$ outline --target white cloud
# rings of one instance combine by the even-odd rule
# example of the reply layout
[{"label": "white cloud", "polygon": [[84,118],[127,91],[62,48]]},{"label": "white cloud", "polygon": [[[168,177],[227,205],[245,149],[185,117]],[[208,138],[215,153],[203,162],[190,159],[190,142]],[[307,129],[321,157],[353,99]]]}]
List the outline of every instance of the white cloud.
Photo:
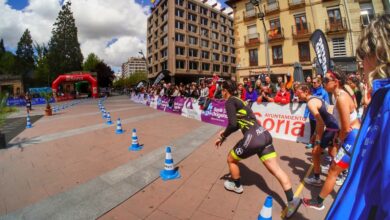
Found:
[{"label": "white cloud", "polygon": [[[72,2],[71,8],[75,19],[78,30],[78,35],[84,57],[93,52],[115,69],[116,69],[131,56],[138,56],[138,50],[145,50],[146,46],[145,42],[147,21],[148,7],[144,7],[132,0],[117,0],[113,1],[99,0],[78,0]],[[61,6],[61,0],[29,0],[28,6],[24,9],[20,11],[11,8],[4,0],[0,0],[0,10],[2,15],[0,17],[0,38],[3,38],[7,47],[15,48],[22,34],[27,27],[30,30],[33,40],[39,43],[46,43],[50,40],[52,28]],[[117,39],[115,42],[107,46],[112,39]]]}]

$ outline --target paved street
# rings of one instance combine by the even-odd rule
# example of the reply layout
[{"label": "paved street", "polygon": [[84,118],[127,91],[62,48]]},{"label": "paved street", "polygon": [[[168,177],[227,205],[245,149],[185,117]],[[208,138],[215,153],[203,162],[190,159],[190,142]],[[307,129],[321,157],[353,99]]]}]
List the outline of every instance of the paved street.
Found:
[{"label": "paved street", "polygon": [[[275,178],[270,175],[256,156],[243,161],[240,167],[245,192],[240,195],[226,191],[223,186],[228,170],[225,157],[230,149],[243,135],[238,132],[229,137],[220,149],[214,148],[214,142],[221,127],[163,112],[132,102],[125,96],[109,97],[104,103],[114,122],[120,116],[125,133],[120,135],[115,134],[115,125],[106,125],[97,106],[97,100],[88,100],[63,110],[50,117],[43,117],[33,121],[33,128],[24,130],[9,141],[8,149],[0,150],[0,219],[169,219],[256,219],[267,195],[273,195],[273,219],[281,219],[281,213],[285,205],[284,192]],[[302,185],[301,182],[310,167],[310,151],[300,144],[282,140],[274,140],[282,168],[287,172],[299,197],[317,195],[320,188]],[[172,146],[173,159],[182,177],[176,180],[164,181],[159,177],[160,170],[164,168],[165,146]],[[322,211],[310,210],[302,206],[293,219],[323,219],[335,195],[334,191],[331,196],[324,202],[326,209]],[[135,152],[127,150],[131,143],[131,131],[136,128],[139,141],[145,146],[141,151]],[[15,124],[18,117],[14,116]]]}]

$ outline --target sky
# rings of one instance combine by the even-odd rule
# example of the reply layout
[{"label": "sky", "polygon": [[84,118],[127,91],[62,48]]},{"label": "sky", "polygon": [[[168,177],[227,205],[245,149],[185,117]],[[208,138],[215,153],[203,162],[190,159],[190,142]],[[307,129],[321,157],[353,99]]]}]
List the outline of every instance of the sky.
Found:
[{"label": "sky", "polygon": [[[84,57],[85,59],[89,53],[95,53],[98,57],[102,59],[116,72],[120,71],[121,64],[127,61],[130,56],[140,56],[138,52],[142,50],[146,55],[146,42],[147,18],[150,14],[151,2],[147,0],[73,0],[71,8],[78,30],[78,37]],[[0,38],[3,38],[7,50],[15,53],[17,44],[24,31],[28,28],[34,42],[40,44],[49,42],[53,26],[63,3],[69,0],[0,0]],[[213,0],[209,0],[208,4],[218,3],[217,8],[226,7],[223,1]]]}]

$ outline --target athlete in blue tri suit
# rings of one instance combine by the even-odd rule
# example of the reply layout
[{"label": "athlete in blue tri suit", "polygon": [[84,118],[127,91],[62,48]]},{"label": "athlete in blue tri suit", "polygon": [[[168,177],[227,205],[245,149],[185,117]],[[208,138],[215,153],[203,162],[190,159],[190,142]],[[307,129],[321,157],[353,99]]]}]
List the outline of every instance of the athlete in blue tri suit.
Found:
[{"label": "athlete in blue tri suit", "polygon": [[322,184],[320,177],[320,159],[323,149],[328,148],[329,153],[333,158],[336,154],[337,150],[333,145],[333,141],[339,129],[339,127],[335,117],[331,114],[328,111],[326,102],[322,99],[318,97],[311,95],[311,91],[309,85],[305,84],[295,84],[294,88],[295,94],[301,101],[307,102],[307,106],[310,111],[311,115],[315,117],[316,122],[315,135],[315,143],[314,147],[312,151],[313,161],[313,171],[314,175],[311,177],[307,177],[303,180],[310,185],[321,186]]},{"label": "athlete in blue tri suit", "polygon": [[327,91],[332,93],[335,98],[334,105],[335,103],[333,114],[338,122],[340,129],[336,143],[339,147],[338,151],[329,170],[328,175],[320,193],[317,197],[311,199],[305,198],[303,200],[303,204],[307,207],[322,210],[324,209],[323,200],[332,192],[338,176],[341,172],[347,169],[350,161],[351,153],[353,149],[353,145],[360,127],[360,122],[358,118],[354,102],[351,96],[347,92],[342,89],[346,81],[346,76],[337,72],[328,71],[323,81]]},{"label": "athlete in blue tri suit", "polygon": [[222,87],[222,97],[226,100],[225,105],[228,118],[228,125],[226,129],[220,133],[220,137],[216,140],[215,144],[218,148],[228,136],[239,129],[241,130],[244,136],[233,148],[228,155],[227,161],[231,176],[231,180],[226,180],[224,186],[227,190],[239,193],[243,193],[243,188],[240,182],[240,171],[238,166],[238,162],[256,154],[270,172],[272,174],[276,177],[286,194],[288,207],[286,215],[287,218],[291,217],[296,211],[301,203],[300,199],[293,195],[292,185],[290,180],[286,173],[281,168],[277,160],[277,155],[274,148],[272,138],[269,132],[258,123],[250,107],[241,99],[233,95],[235,93],[236,87],[232,81],[228,80],[223,82]]}]

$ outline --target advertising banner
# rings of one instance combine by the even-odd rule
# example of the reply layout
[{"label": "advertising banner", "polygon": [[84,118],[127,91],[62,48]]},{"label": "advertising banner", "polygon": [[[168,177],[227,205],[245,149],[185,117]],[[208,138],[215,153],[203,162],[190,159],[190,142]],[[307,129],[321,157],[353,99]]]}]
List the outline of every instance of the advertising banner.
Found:
[{"label": "advertising banner", "polygon": [[[161,96],[163,97],[158,97],[157,102],[157,109],[162,111],[166,111],[167,106],[169,105],[169,101],[170,99],[166,96]],[[167,111],[169,111],[168,109]]]},{"label": "advertising banner", "polygon": [[225,105],[225,101],[223,100],[212,100],[207,109],[203,110],[201,114],[201,120],[204,122],[226,127],[228,123],[227,113],[226,112]]},{"label": "advertising banner", "polygon": [[321,70],[322,71],[318,73],[324,76],[329,69],[330,71],[330,55],[328,46],[326,38],[324,34],[321,30],[318,29],[312,34],[310,39],[316,54],[317,60],[318,65],[319,63],[320,68],[317,70]]},{"label": "advertising banner", "polygon": [[173,104],[173,106],[172,113],[179,114],[183,113],[182,112],[182,110],[186,100],[186,98],[182,97],[175,97]]},{"label": "advertising banner", "polygon": [[185,117],[195,119],[201,121],[201,111],[198,103],[197,100],[196,100],[192,98],[186,98],[185,101],[184,106],[183,106],[181,115]]},{"label": "advertising banner", "polygon": [[309,140],[310,132],[310,128],[309,121],[303,117],[306,107],[305,103],[297,104],[299,103],[292,103],[285,105],[281,105],[273,103],[264,103],[260,104],[254,103],[253,102],[252,109],[259,123],[270,132],[273,137],[276,138],[307,143]]}]

